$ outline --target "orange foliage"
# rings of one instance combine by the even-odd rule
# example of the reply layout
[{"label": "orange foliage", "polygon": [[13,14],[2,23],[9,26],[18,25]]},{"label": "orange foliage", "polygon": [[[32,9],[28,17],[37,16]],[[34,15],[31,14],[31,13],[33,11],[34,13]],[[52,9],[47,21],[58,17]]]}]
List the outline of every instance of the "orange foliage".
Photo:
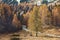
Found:
[{"label": "orange foliage", "polygon": [[[18,19],[16,14],[13,14],[11,9],[9,5],[5,4],[1,4],[0,7],[1,10],[2,8],[2,14],[1,12],[2,16],[1,15],[3,23],[7,21],[5,20],[7,20],[5,16],[6,16],[5,13],[4,7],[8,13],[7,13],[9,17],[12,15],[14,15],[10,18],[14,18],[12,20],[12,25],[14,25],[16,27],[20,27],[21,25],[20,21]],[[8,18],[8,17],[7,16],[7,18]],[[9,20],[10,20],[10,19],[9,18]]]},{"label": "orange foliage", "polygon": [[15,13],[13,19],[12,24],[17,27],[20,27],[21,25],[20,21],[17,19],[17,15]]},{"label": "orange foliage", "polygon": [[60,25],[60,7],[58,6],[56,7],[54,7],[53,11],[52,9],[53,20],[53,24],[56,25]]}]

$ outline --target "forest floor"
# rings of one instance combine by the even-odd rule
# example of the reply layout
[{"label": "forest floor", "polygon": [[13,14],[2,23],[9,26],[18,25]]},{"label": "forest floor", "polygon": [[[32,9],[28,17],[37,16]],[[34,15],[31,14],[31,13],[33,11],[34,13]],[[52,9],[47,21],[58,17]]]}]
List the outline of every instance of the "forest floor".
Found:
[{"label": "forest floor", "polygon": [[[46,31],[45,30],[44,34],[38,34],[38,37],[35,36],[35,32],[34,34],[33,32],[31,36],[30,33],[22,30],[23,31],[16,32],[16,33],[4,34],[0,35],[0,40],[11,40],[13,38],[20,38],[20,40],[60,40],[60,37],[58,37],[46,36],[44,35],[48,33],[49,34],[53,34],[59,36],[60,34],[60,29],[56,30],[57,29],[50,29]],[[41,37],[41,35],[42,35],[42,36]]]}]

